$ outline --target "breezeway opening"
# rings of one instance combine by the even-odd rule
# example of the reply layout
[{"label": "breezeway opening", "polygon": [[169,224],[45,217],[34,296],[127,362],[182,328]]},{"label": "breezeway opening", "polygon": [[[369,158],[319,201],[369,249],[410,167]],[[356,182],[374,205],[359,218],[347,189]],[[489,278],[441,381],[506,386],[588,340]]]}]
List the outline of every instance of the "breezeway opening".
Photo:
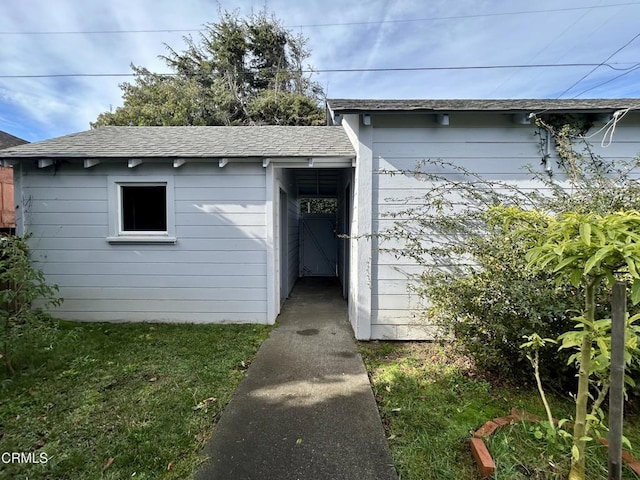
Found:
[{"label": "breezeway opening", "polygon": [[324,197],[305,197],[299,199],[300,209],[300,268],[299,277],[337,276],[339,236],[337,230],[338,206],[338,197],[330,198]]},{"label": "breezeway opening", "polygon": [[333,277],[338,279],[341,286],[343,297],[347,298],[349,277],[349,240],[351,217],[352,193],[352,168],[281,168],[276,173],[278,198],[277,223],[278,241],[273,243],[278,249],[277,255],[279,271],[280,301],[283,302],[289,295],[297,279],[305,277]]}]

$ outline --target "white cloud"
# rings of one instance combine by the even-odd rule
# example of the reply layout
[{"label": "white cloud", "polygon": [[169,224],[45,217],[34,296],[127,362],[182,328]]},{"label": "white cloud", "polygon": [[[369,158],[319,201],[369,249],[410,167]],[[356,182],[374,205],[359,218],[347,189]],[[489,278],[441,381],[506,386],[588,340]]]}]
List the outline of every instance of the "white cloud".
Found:
[{"label": "white cloud", "polygon": [[[560,3],[553,0],[501,2],[494,0],[373,1],[329,0],[301,4],[296,0],[268,0],[265,6],[287,26],[307,25],[291,29],[308,37],[312,64],[318,68],[374,68],[537,63],[599,63],[635,36],[640,4],[614,7],[502,16],[490,15],[496,13],[583,7],[585,2],[571,0]],[[319,73],[315,78],[327,89],[329,97],[384,98],[554,97],[592,68],[574,68],[453,71]],[[179,50],[183,47],[182,33],[154,33],[53,35],[0,35],[3,46],[0,55],[4,75],[59,73],[129,73],[130,62],[157,71],[167,71],[159,55],[165,53],[164,42]],[[107,2],[88,2],[84,0],[3,0],[0,32],[196,29],[217,17],[217,3],[209,0],[111,0]],[[0,79],[0,129],[33,140],[85,129],[99,113],[121,105],[121,92],[117,85],[128,78],[77,77],[63,78]],[[639,96],[640,69],[585,95],[589,96]],[[570,93],[574,94],[621,74],[602,66]],[[263,8],[264,3],[222,0],[221,8],[245,13]],[[639,63],[640,39],[614,57],[611,61]],[[592,1],[593,5],[620,3],[613,0]],[[432,19],[424,21],[394,22],[401,19]],[[384,20],[388,23],[358,24]],[[308,25],[334,24],[320,27]],[[441,19],[454,16],[466,18]]]}]

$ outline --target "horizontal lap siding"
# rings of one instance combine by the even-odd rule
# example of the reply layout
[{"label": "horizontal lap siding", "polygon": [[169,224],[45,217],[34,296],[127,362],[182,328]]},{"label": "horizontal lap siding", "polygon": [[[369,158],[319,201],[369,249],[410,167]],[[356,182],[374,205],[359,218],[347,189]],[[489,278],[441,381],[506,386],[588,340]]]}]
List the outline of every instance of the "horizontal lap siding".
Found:
[{"label": "horizontal lap siding", "polygon": [[[264,168],[257,164],[231,164],[219,169],[217,163],[203,164],[188,163],[175,170],[169,162],[142,165],[134,169],[127,169],[125,163],[106,161],[90,169],[85,169],[78,163],[63,164],[55,174],[52,169],[26,168],[22,181],[23,189],[25,230],[33,234],[30,243],[34,262],[45,274],[48,280],[59,285],[64,302],[53,314],[72,320],[111,321],[244,322],[266,322],[266,229]],[[144,182],[146,176],[173,178],[176,244],[109,244],[106,239],[110,234],[108,193],[110,176],[128,176],[134,181]]]},{"label": "horizontal lap siding", "polygon": [[289,294],[299,276],[299,204],[298,199],[291,194],[287,195],[288,201],[287,211],[288,217],[288,280]]},{"label": "horizontal lap siding", "polygon": [[[373,184],[372,220],[373,232],[378,233],[393,226],[396,221],[388,215],[397,215],[399,219],[407,219],[407,211],[420,205],[429,185],[424,176],[415,176],[411,173],[419,162],[429,159],[450,163],[480,174],[489,180],[516,185],[519,189],[543,191],[526,168],[526,164],[538,172],[542,169],[538,138],[535,126],[522,126],[510,123],[507,116],[499,119],[489,116],[484,118],[451,114],[451,126],[441,127],[435,123],[417,128],[374,128],[373,141]],[[412,289],[419,284],[419,276],[424,269],[407,257],[397,258],[392,249],[402,247],[398,241],[373,238],[372,292],[372,338],[417,339],[434,337],[435,329],[423,318],[424,302]],[[606,158],[630,159],[640,152],[640,140],[637,123],[617,126],[612,146],[604,149],[600,145],[602,134],[591,140],[595,152]],[[427,163],[421,170],[431,173],[446,174],[446,178],[460,180],[464,177],[447,166],[443,169]],[[389,117],[373,125],[393,125]]]}]

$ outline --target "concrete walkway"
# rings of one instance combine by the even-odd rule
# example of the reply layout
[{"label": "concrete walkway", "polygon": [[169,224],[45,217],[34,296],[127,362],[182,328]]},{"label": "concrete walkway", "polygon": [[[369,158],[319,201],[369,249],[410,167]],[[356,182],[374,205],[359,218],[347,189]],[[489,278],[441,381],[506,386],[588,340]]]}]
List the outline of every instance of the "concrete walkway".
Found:
[{"label": "concrete walkway", "polygon": [[334,279],[299,279],[278,320],[280,325],[261,346],[257,356],[223,414],[205,451],[209,459],[196,476],[197,480],[282,480],[397,479],[366,372],[354,342],[351,328],[347,320],[347,306]]}]

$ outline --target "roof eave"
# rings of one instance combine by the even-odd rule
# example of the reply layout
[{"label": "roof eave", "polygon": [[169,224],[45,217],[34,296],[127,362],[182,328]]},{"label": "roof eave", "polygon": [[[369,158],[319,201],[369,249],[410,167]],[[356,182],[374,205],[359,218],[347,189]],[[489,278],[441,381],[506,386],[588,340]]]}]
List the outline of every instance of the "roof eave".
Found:
[{"label": "roof eave", "polygon": [[327,101],[327,110],[333,114],[358,114],[362,113],[383,114],[421,113],[425,114],[447,112],[476,113],[502,113],[506,114],[515,113],[543,112],[564,113],[607,113],[626,108],[640,109],[640,98],[617,98],[615,99],[555,100],[547,99],[479,99],[405,100],[376,100],[366,99],[360,100],[336,99]]}]

